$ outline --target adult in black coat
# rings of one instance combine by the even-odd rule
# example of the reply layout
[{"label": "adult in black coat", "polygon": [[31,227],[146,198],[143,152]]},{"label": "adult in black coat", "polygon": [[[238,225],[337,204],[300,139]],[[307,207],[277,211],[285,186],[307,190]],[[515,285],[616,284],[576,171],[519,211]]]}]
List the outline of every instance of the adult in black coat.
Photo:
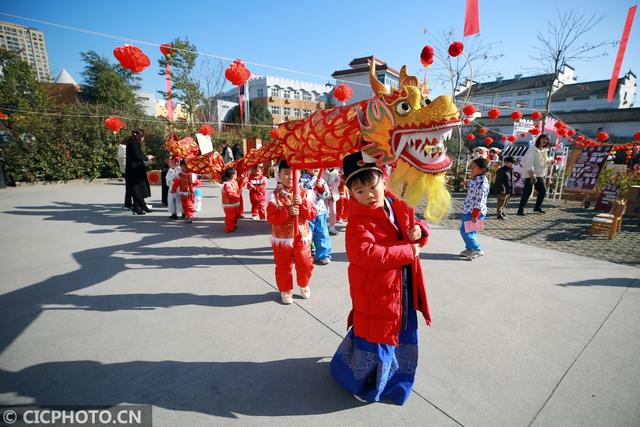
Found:
[{"label": "adult in black coat", "polygon": [[134,214],[142,215],[150,211],[143,198],[150,197],[150,188],[146,172],[145,161],[152,160],[153,156],[145,156],[142,150],[142,145],[144,141],[144,131],[140,129],[133,130],[126,144],[126,154],[125,177],[127,193],[133,198],[133,203],[132,210]]},{"label": "adult in black coat", "polygon": [[500,168],[498,170],[496,174],[495,185],[495,189],[497,196],[497,219],[502,220],[506,219],[505,208],[509,199],[513,192],[513,167],[515,163],[515,159],[510,156],[503,158],[504,165]]}]

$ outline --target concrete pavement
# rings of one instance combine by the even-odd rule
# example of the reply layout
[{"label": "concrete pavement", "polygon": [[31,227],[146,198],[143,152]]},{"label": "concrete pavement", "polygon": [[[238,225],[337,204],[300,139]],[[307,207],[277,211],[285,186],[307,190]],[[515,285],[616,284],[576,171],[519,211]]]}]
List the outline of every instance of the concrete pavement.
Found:
[{"label": "concrete pavement", "polygon": [[[328,362],[344,335],[349,303],[343,233],[334,238],[334,263],[314,269],[311,300],[296,298],[293,306],[282,306],[275,288],[268,224],[244,220],[235,234],[224,235],[218,187],[204,187],[204,209],[192,225],[167,220],[164,209],[139,218],[120,208],[125,187],[112,181],[12,188],[0,191],[0,239],[4,253],[0,263],[0,404],[62,404],[67,405],[152,404],[156,426],[243,425],[480,425],[512,426],[543,425],[640,425],[640,268],[633,267],[482,236],[486,256],[472,262],[458,260],[462,242],[456,230],[434,227],[430,242],[422,255],[433,316],[432,328],[420,325],[420,359],[413,397],[402,407],[386,404],[361,404],[337,386],[328,372]],[[151,202],[158,206],[159,187],[154,187]]]}]

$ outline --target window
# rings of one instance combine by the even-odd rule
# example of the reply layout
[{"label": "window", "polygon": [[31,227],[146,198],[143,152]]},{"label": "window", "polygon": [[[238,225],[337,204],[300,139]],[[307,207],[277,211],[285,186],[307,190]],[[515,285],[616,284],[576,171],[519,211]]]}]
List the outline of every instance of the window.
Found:
[{"label": "window", "polygon": [[535,107],[544,107],[546,102],[546,99],[542,98],[538,98],[540,99],[535,99],[533,105]]},{"label": "window", "polygon": [[486,100],[488,100],[492,99],[492,95],[488,95],[484,96],[485,101]]},{"label": "window", "polygon": [[589,98],[589,96],[575,96],[577,97],[573,97],[574,102],[575,101],[579,101],[588,100]]},{"label": "window", "polygon": [[311,110],[306,109],[302,111],[304,112],[303,113],[304,117],[309,117],[307,116],[311,115]]},{"label": "window", "polygon": [[506,92],[502,93],[502,96],[507,97],[513,96],[513,92]]},{"label": "window", "polygon": [[516,101],[516,108],[527,108],[529,103],[529,101],[527,100],[518,100],[520,101]]},{"label": "window", "polygon": [[568,99],[566,98],[556,98],[552,100],[555,102],[564,102]]},{"label": "window", "polygon": [[257,91],[257,97],[263,97],[264,95],[264,89],[262,88],[258,88]]},{"label": "window", "polygon": [[500,102],[499,107],[502,108],[507,108],[511,107],[511,102]]},{"label": "window", "polygon": [[271,96],[278,97],[280,96],[280,92],[278,88],[274,87],[275,88],[271,88]]},{"label": "window", "polygon": [[518,94],[516,95],[529,95],[530,93],[530,91],[521,91],[516,93]]},{"label": "window", "polygon": [[270,107],[272,115],[279,115],[281,114],[281,110],[280,106],[272,106]]},{"label": "window", "polygon": [[380,72],[376,74],[377,81],[378,80],[384,84],[385,82],[385,74],[384,72]]},{"label": "window", "polygon": [[291,110],[290,107],[284,107],[283,110],[283,115],[288,116],[292,115],[291,114]]},{"label": "window", "polygon": [[291,97],[291,90],[289,89],[284,89],[283,93],[283,97],[286,99],[290,99]]},{"label": "window", "polygon": [[305,91],[303,91],[302,94],[302,99],[306,101],[311,101],[312,99],[311,94]]},{"label": "window", "polygon": [[296,99],[300,99],[300,95],[298,91],[293,91],[293,98]]},{"label": "window", "polygon": [[546,93],[546,89],[538,89],[533,92],[535,94],[537,94]]},{"label": "window", "polygon": [[322,94],[317,94],[315,95],[316,101],[317,102],[323,102],[323,99]]},{"label": "window", "polygon": [[301,110],[297,108],[295,108],[294,111],[294,116],[299,117],[301,116]]}]

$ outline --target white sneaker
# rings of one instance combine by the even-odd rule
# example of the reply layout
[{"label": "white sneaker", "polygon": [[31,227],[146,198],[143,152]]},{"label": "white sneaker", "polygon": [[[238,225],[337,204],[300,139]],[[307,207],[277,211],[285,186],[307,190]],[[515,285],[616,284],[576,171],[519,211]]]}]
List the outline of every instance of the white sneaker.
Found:
[{"label": "white sneaker", "polygon": [[368,401],[355,394],[353,394],[354,398],[360,402],[364,403],[368,403]]},{"label": "white sneaker", "polygon": [[332,235],[337,235],[338,233],[338,232],[335,227],[329,227],[329,234]]},{"label": "white sneaker", "polygon": [[302,298],[306,299],[310,298],[311,293],[309,285],[308,285],[304,287],[300,287],[300,291]]},{"label": "white sneaker", "polygon": [[251,218],[255,221],[258,221],[259,220],[259,216],[254,216]]},{"label": "white sneaker", "polygon": [[472,250],[466,257],[467,260],[472,260],[484,255],[484,253],[482,250],[478,251]]},{"label": "white sneaker", "polygon": [[461,257],[467,257],[470,253],[471,252],[473,251],[469,249],[466,249],[462,251],[461,252],[459,255]]},{"label": "white sneaker", "polygon": [[287,304],[286,305],[294,303],[293,302],[293,291],[288,291],[286,292],[281,292],[281,297],[283,304]]}]

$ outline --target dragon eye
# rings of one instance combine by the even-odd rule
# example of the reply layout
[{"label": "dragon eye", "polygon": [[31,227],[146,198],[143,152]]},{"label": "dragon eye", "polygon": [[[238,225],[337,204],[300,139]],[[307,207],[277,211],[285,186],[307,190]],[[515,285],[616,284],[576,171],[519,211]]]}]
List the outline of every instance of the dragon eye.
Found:
[{"label": "dragon eye", "polygon": [[396,109],[399,115],[405,115],[407,114],[411,111],[411,107],[408,102],[405,101],[398,103]]},{"label": "dragon eye", "polygon": [[432,101],[428,98],[423,98],[421,102],[421,106],[423,107],[428,106],[431,102]]}]

